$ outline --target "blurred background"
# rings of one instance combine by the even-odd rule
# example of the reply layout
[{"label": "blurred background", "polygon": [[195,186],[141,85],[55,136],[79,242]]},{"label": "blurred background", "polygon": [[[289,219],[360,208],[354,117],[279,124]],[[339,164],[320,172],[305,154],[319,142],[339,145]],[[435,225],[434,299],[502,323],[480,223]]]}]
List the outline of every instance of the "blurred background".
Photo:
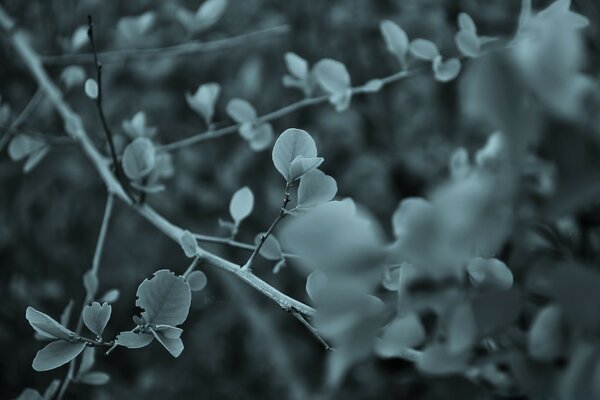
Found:
[{"label": "blurred background", "polygon": [[[197,31],[186,25],[185,10],[194,14],[201,1],[130,0],[126,2],[91,0],[2,0],[2,5],[29,34],[35,50],[44,55],[88,53],[89,45],[74,34],[93,14],[98,51],[167,47],[194,40],[213,41],[260,31],[228,47],[170,57],[116,57],[104,62],[104,103],[108,122],[119,137],[117,145],[125,143],[121,122],[144,110],[148,125],[159,128],[155,140],[164,144],[204,131],[204,122],[187,106],[185,96],[203,83],[218,82],[222,88],[214,119],[218,127],[230,125],[224,106],[234,96],[250,101],[261,115],[301,99],[302,93],[283,87],[284,52],[292,51],[313,63],[326,56],[345,63],[355,85],[396,72],[398,63],[387,53],[378,29],[381,19],[397,21],[411,37],[425,37],[437,43],[444,54],[458,55],[453,39],[459,11],[470,13],[482,35],[511,36],[517,25],[521,1],[489,0],[302,1],[230,0],[221,19]],[[23,174],[23,163],[11,161],[4,149],[0,156],[0,346],[2,398],[15,398],[26,386],[43,390],[53,378],[62,379],[67,367],[44,373],[35,373],[30,364],[40,346],[25,318],[25,308],[30,305],[57,318],[71,299],[77,315],[83,297],[82,274],[90,267],[105,203],[105,187],[78,147],[66,138],[62,122],[43,96],[17,131],[50,138],[51,152],[29,173]],[[155,343],[142,351],[118,349],[109,357],[98,357],[99,368],[110,373],[112,382],[99,388],[73,384],[66,398],[182,398],[263,399],[312,398],[321,393],[325,351],[298,322],[256,291],[218,271],[206,267],[208,286],[194,296],[184,335],[185,352],[176,360]],[[272,122],[276,135],[292,126],[311,132],[325,161],[321,169],[338,180],[340,198],[348,196],[371,210],[389,232],[389,218],[403,197],[424,195],[447,176],[449,156],[458,145],[471,150],[482,146],[490,132],[462,119],[459,101],[459,81],[441,85],[426,72],[372,94],[355,96],[349,109],[338,114],[329,104],[303,109]],[[256,197],[255,209],[237,236],[246,243],[266,229],[278,212],[284,184],[272,165],[270,150],[255,153],[237,133],[177,151],[173,156],[174,175],[165,181],[166,191],[148,196],[148,202],[175,223],[197,233],[224,235],[218,218],[227,219],[229,199],[238,188],[249,185]],[[109,336],[131,327],[137,284],[161,267],[183,272],[189,263],[179,247],[117,200],[100,269],[100,293],[115,288],[120,291],[108,329]],[[333,398],[380,398],[461,399],[495,399],[486,389],[462,378],[423,378],[408,362],[372,360],[355,366]],[[555,161],[562,182],[597,173],[599,153],[593,138],[575,133],[586,128],[551,119],[543,126],[548,138],[542,152]],[[0,104],[10,106],[7,126],[36,93],[37,86],[4,36],[0,41]],[[71,57],[48,57],[47,70],[57,82],[61,77],[67,100],[81,116],[99,146],[104,146],[102,127],[93,102],[85,95],[82,83],[70,86],[63,69],[78,64],[89,78],[96,74],[93,65]],[[263,259],[255,268],[256,275],[305,303],[304,274],[290,265],[274,275],[272,264]],[[592,25],[585,30],[586,46],[590,49],[586,69],[598,71],[600,5],[593,0],[574,0],[574,8],[589,18]],[[586,250],[594,260],[598,243],[596,209],[592,208],[574,224],[596,233]],[[235,262],[242,262],[249,253],[208,243],[205,247]],[[534,8],[543,8],[548,1],[534,1]]]}]

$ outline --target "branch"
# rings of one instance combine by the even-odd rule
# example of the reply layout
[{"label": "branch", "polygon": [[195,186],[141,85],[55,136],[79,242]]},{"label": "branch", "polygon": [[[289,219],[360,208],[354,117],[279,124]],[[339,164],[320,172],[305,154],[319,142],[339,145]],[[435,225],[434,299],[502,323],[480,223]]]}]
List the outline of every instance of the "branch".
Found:
[{"label": "branch", "polygon": [[28,102],[23,109],[19,114],[8,127],[4,128],[5,132],[4,136],[0,140],[0,153],[8,143],[12,137],[18,127],[28,118],[31,113],[43,98],[43,92],[38,88],[35,93]]},{"label": "branch", "polygon": [[[148,60],[192,54],[232,48],[241,44],[252,42],[262,37],[270,38],[274,35],[288,34],[291,28],[287,25],[280,25],[242,34],[237,36],[205,42],[193,41],[186,43],[170,46],[142,49],[130,49],[110,51],[98,53],[101,56],[105,63],[116,62],[125,60],[138,61]],[[83,54],[43,55],[41,57],[42,62],[47,65],[62,65],[94,63],[94,53],[85,53]]]},{"label": "branch", "polygon": [[[91,141],[79,117],[64,100],[62,94],[50,78],[43,67],[39,56],[31,47],[24,33],[17,29],[13,21],[6,13],[4,9],[0,4],[0,26],[8,35],[13,46],[21,58],[64,121],[68,134],[78,141],[86,155],[90,160],[103,180],[108,190],[138,212],[143,217],[171,239],[177,243],[185,230],[173,224],[147,205],[139,206],[134,204],[110,170],[108,161],[100,154]],[[287,311],[297,311],[308,316],[314,315],[315,310],[311,307],[290,297],[279,291],[250,272],[241,271],[239,266],[201,248],[199,256],[203,262],[216,268],[229,272],[259,291],[276,303],[283,309]]]},{"label": "branch", "polygon": [[[164,151],[168,152],[178,150],[209,140],[236,133],[242,124],[235,124],[229,126],[199,134],[161,146],[155,147],[159,151]],[[330,95],[324,95],[316,97],[303,99],[257,118],[257,122],[267,122],[278,119],[301,109],[325,103],[329,101]],[[403,80],[427,68],[425,67],[419,67],[411,70],[398,72],[380,79],[382,82],[382,87],[389,85],[395,82]],[[352,95],[366,93],[365,85],[351,88]]]},{"label": "branch", "polygon": [[[108,195],[100,230],[95,250],[90,273],[97,278],[101,256],[103,250],[109,223],[112,212],[114,200],[113,196],[110,192]],[[77,356],[74,359],[70,361],[66,377],[64,379],[57,397],[57,400],[61,400],[62,399],[74,377]],[[89,302],[93,300],[94,293],[86,292],[86,296],[81,309],[76,327],[76,331],[79,340],[89,342],[89,339],[79,336],[83,327],[83,310]]]},{"label": "branch", "polygon": [[[198,241],[202,242],[220,244],[241,249],[250,251],[254,251],[257,246],[252,244],[236,241],[230,238],[226,237],[219,237],[207,235],[197,234],[192,234]],[[283,257],[287,259],[295,258],[299,258],[299,256],[295,254],[287,253],[282,253]]]}]

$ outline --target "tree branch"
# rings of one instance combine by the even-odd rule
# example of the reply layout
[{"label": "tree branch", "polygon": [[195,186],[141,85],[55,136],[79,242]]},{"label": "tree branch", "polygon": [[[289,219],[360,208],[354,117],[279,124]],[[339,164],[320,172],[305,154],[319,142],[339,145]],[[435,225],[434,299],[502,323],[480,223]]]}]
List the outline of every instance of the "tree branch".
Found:
[{"label": "tree branch", "polygon": [[[275,35],[280,35],[289,33],[290,29],[289,25],[280,25],[242,34],[237,36],[205,42],[196,41],[170,46],[141,49],[129,49],[101,52],[97,55],[101,57],[105,63],[115,62],[127,60],[136,61],[140,61],[164,58],[227,49],[246,43],[254,41],[262,37],[269,38]],[[85,53],[83,54],[42,55],[41,60],[46,65],[62,65],[92,63],[94,62],[94,53]]]},{"label": "tree branch", "polygon": [[[31,47],[24,33],[15,28],[15,24],[0,4],[0,27],[8,34],[11,43],[21,58],[64,121],[68,134],[78,141],[86,155],[91,161],[106,185],[108,191],[112,193],[134,209],[144,218],[177,243],[184,231],[179,227],[173,224],[147,205],[139,206],[134,204],[124,191],[122,187],[111,171],[107,160],[100,154],[91,141],[79,117],[64,100],[62,94],[50,78],[44,68],[38,55]],[[259,291],[276,303],[283,309],[287,311],[295,310],[307,316],[312,316],[316,312],[313,308],[282,293],[250,272],[241,271],[239,266],[201,248],[199,256],[203,262],[217,268],[229,272]]]}]

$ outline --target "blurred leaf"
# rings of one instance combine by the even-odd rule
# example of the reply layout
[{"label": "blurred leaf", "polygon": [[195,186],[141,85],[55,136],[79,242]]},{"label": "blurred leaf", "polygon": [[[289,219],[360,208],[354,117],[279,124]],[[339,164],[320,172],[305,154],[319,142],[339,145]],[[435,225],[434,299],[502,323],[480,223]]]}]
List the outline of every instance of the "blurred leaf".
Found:
[{"label": "blurred leaf", "polygon": [[411,53],[416,57],[423,60],[432,61],[440,55],[437,46],[432,42],[428,40],[419,38],[414,40],[410,42],[409,48]]},{"label": "blurred leaf", "polygon": [[79,368],[77,375],[79,376],[86,373],[91,370],[95,363],[95,347],[87,347],[83,352]]},{"label": "blurred leaf", "polygon": [[25,388],[21,393],[15,400],[45,400],[38,391],[35,390],[30,388]]},{"label": "blurred leaf", "polygon": [[386,44],[388,51],[396,56],[402,66],[404,67],[406,63],[406,57],[409,47],[409,39],[405,32],[399,25],[392,21],[387,20],[380,23],[380,30]]},{"label": "blurred leaf", "polygon": [[480,257],[472,258],[467,265],[467,272],[469,279],[473,286],[481,289],[492,290],[506,290],[511,288],[513,283],[513,276],[511,271],[502,261],[494,258],[486,259]]},{"label": "blurred leaf", "polygon": [[[281,247],[279,242],[273,234],[270,234],[266,239],[259,251],[260,255],[269,260],[280,260],[283,256]],[[255,246],[259,244],[261,240],[261,237],[266,233],[258,233],[255,238]]]},{"label": "blurred leaf", "polygon": [[292,76],[298,79],[303,80],[307,79],[308,75],[308,62],[304,59],[296,54],[292,52],[287,52],[284,56],[285,62],[288,70]]},{"label": "blurred leaf", "polygon": [[110,381],[110,376],[103,372],[90,372],[78,377],[78,381],[85,384],[92,385],[104,385]]},{"label": "blurred leaf", "polygon": [[195,15],[195,19],[197,23],[197,28],[203,28],[211,26],[215,24],[224,14],[228,4],[228,0],[207,0],[201,4],[197,11]]},{"label": "blurred leaf", "polygon": [[49,147],[45,145],[37,150],[30,154],[23,167],[24,173],[28,173],[40,163],[45,157],[49,151]]},{"label": "blurred leaf", "polygon": [[562,353],[566,344],[563,332],[562,321],[562,313],[559,306],[552,304],[541,309],[535,317],[529,330],[527,340],[529,353],[533,359],[540,361],[550,362],[558,358]]},{"label": "blurred leaf", "polygon": [[229,206],[230,215],[231,215],[235,223],[238,224],[243,220],[250,215],[254,207],[254,196],[251,190],[246,186],[236,191],[232,197]]},{"label": "blurred leaf", "polygon": [[52,400],[58,391],[60,387],[61,381],[58,379],[54,379],[48,386],[44,392],[43,396],[44,400]]},{"label": "blurred leaf", "polygon": [[377,92],[383,87],[384,83],[382,80],[378,79],[371,79],[373,80],[369,80],[366,84],[362,86],[362,91],[366,93],[375,93]]},{"label": "blurred leaf", "polygon": [[326,286],[327,282],[327,278],[325,274],[319,269],[315,269],[307,278],[305,288],[308,295],[313,302],[317,303],[320,294]]},{"label": "blurred leaf", "polygon": [[477,34],[477,29],[475,24],[473,20],[468,13],[461,12],[458,17],[458,24],[461,31],[470,32],[470,33]]},{"label": "blurred leaf", "polygon": [[345,93],[350,87],[350,76],[344,64],[332,59],[323,59],[316,63],[312,70],[317,81],[324,90],[331,94],[338,94]]},{"label": "blurred leaf", "polygon": [[88,43],[88,26],[80,26],[76,28],[71,37],[71,51],[77,51],[79,50]]},{"label": "blurred leaf", "polygon": [[460,30],[455,36],[455,42],[458,48],[461,52],[465,56],[474,58],[480,56],[480,50],[481,44],[478,36],[473,32]]},{"label": "blurred leaf", "polygon": [[108,291],[101,297],[100,301],[102,302],[113,303],[117,301],[120,295],[120,291],[117,289],[112,289]]},{"label": "blurred leaf", "polygon": [[449,82],[457,77],[461,69],[461,62],[456,58],[452,58],[442,62],[442,56],[437,56],[433,62],[433,69],[436,80],[443,82]]},{"label": "blurred leaf", "polygon": [[298,157],[309,158],[317,158],[317,149],[314,141],[310,135],[305,131],[300,129],[290,128],[285,131],[279,136],[274,145],[272,153],[273,162],[276,168],[288,183],[292,181],[291,171],[290,171],[292,162]]},{"label": "blurred leaf", "polygon": [[337,184],[335,179],[319,170],[312,170],[304,175],[301,179],[298,191],[298,207],[303,207],[303,208],[315,206],[319,204],[327,202],[333,199],[337,192]]},{"label": "blurred leaf", "polygon": [[145,310],[142,314],[143,318],[151,325],[169,325],[174,326],[182,324],[186,319],[188,314],[191,301],[191,295],[188,283],[181,277],[166,269],[162,269],[153,274],[153,278],[144,280],[139,286],[136,294],[138,298],[135,305]]},{"label": "blurred leaf", "polygon": [[316,157],[308,158],[301,156],[297,156],[292,162],[289,169],[290,171],[290,177],[291,181],[293,181],[304,176],[307,173],[319,167],[324,160],[322,157]]},{"label": "blurred leaf", "polygon": [[447,375],[460,373],[468,367],[469,353],[451,354],[445,346],[440,344],[434,344],[425,348],[421,356],[417,361],[416,366],[419,371],[426,374],[437,375]]},{"label": "blurred leaf", "polygon": [[141,137],[145,137],[150,138],[156,135],[157,129],[156,127],[151,127],[147,125],[147,118],[145,112],[139,111],[133,116],[131,120],[123,120],[122,125],[123,130],[131,139],[135,139]]},{"label": "blurred leaf", "polygon": [[375,353],[380,357],[386,358],[401,357],[406,349],[411,349],[420,345],[425,339],[426,332],[419,317],[414,312],[404,316],[399,316],[383,328],[383,335],[376,341],[375,348]]},{"label": "blurred leaf", "polygon": [[211,125],[214,114],[215,105],[221,90],[219,83],[208,83],[200,85],[194,94],[187,92],[185,95],[187,103],[193,110],[203,117],[207,125]]},{"label": "blurred leaf", "polygon": [[120,18],[117,24],[117,30],[119,39],[126,45],[137,44],[147,33],[154,24],[156,20],[156,15],[153,11],[149,11],[137,16],[128,16]]},{"label": "blurred leaf", "polygon": [[86,78],[86,74],[84,69],[80,66],[76,65],[72,65],[65,68],[62,72],[60,76],[60,81],[64,84],[67,89],[70,89],[74,87],[78,87],[80,85],[84,82]]},{"label": "blurred leaf", "polygon": [[179,242],[186,256],[190,258],[195,257],[198,253],[198,246],[196,238],[192,235],[189,231],[185,230],[179,239]]},{"label": "blurred leaf", "polygon": [[37,352],[32,364],[34,370],[39,371],[47,371],[61,366],[67,363],[79,355],[83,351],[86,346],[86,342],[70,342],[59,340],[49,344],[41,350]]},{"label": "blurred leaf", "polygon": [[99,285],[97,276],[92,270],[88,270],[83,276],[83,284],[86,291],[87,297],[91,299],[95,297]]},{"label": "blurred leaf", "polygon": [[68,327],[74,303],[73,300],[69,300],[68,304],[67,305],[63,310],[60,317],[60,324],[66,327]]},{"label": "blurred leaf", "polygon": [[125,174],[131,179],[134,180],[142,178],[150,173],[154,167],[156,162],[156,153],[153,143],[147,138],[140,137],[132,141],[125,149],[123,154],[122,163]]},{"label": "blurred leaf", "polygon": [[236,98],[229,101],[226,107],[226,112],[233,120],[239,124],[255,122],[257,118],[257,114],[254,108],[248,101],[241,99]]},{"label": "blurred leaf", "polygon": [[101,304],[97,302],[93,302],[91,305],[87,305],[83,310],[83,320],[87,328],[98,336],[101,336],[111,316],[112,308],[110,304],[106,303]]},{"label": "blurred leaf", "polygon": [[32,307],[28,307],[26,311],[26,318],[34,330],[45,337],[69,340],[76,335],[76,334],[60,324],[52,318],[45,314],[37,310]]},{"label": "blurred leaf", "polygon": [[38,150],[42,149],[46,146],[44,142],[32,137],[20,134],[13,137],[9,144],[8,151],[10,158],[14,161],[18,161],[26,157]]},{"label": "blurred leaf", "polygon": [[186,279],[190,287],[191,291],[195,292],[200,291],[205,287],[207,283],[207,279],[205,274],[201,271],[193,271],[188,275]]},{"label": "blurred leaf", "polygon": [[460,354],[470,349],[476,342],[478,335],[476,323],[471,307],[468,303],[463,303],[454,308],[451,314],[447,329],[448,332],[447,347],[449,354]]},{"label": "blurred leaf", "polygon": [[86,94],[89,98],[93,99],[97,99],[99,93],[99,89],[96,81],[95,80],[90,78],[86,80],[84,88]]}]

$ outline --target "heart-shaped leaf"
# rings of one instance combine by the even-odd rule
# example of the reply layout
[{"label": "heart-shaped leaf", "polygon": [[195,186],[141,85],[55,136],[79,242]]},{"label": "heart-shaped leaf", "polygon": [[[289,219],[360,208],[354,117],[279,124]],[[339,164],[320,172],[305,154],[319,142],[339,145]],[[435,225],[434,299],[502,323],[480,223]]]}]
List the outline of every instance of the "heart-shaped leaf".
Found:
[{"label": "heart-shaped leaf", "polygon": [[230,215],[231,215],[235,223],[238,224],[243,220],[250,215],[254,207],[254,196],[251,190],[246,186],[236,191],[232,197],[229,206]]},{"label": "heart-shaped leaf", "polygon": [[219,83],[208,83],[199,86],[195,93],[193,95],[188,92],[185,94],[186,100],[190,108],[191,108],[196,112],[203,117],[207,125],[211,124],[214,114],[215,105],[221,89]]},{"label": "heart-shaped leaf", "polygon": [[153,144],[148,138],[140,137],[132,141],[125,149],[123,155],[122,163],[125,174],[132,180],[136,180],[148,175],[154,168],[156,160],[156,152]]},{"label": "heart-shaped leaf", "polygon": [[272,155],[273,162],[276,168],[285,179],[289,182],[293,181],[290,170],[292,162],[298,157],[309,158],[317,158],[317,150],[316,145],[313,139],[306,131],[294,128],[290,128],[283,132],[276,141],[273,148]]},{"label": "heart-shaped leaf", "polygon": [[33,369],[37,371],[47,371],[61,366],[67,363],[79,355],[86,347],[86,342],[71,342],[59,340],[49,344],[41,350],[37,352],[32,364]]},{"label": "heart-shaped leaf", "polygon": [[189,284],[181,277],[168,270],[164,269],[154,273],[153,278],[144,280],[138,288],[136,305],[144,310],[142,315],[146,322],[152,325],[167,325],[176,326],[181,324],[186,320],[191,302],[191,293]]},{"label": "heart-shaped leaf", "polygon": [[110,304],[106,303],[101,304],[97,302],[95,302],[90,305],[87,305],[83,310],[83,320],[87,328],[98,336],[101,336],[111,316],[112,308]]},{"label": "heart-shaped leaf", "polygon": [[310,171],[316,169],[321,165],[324,160],[322,157],[313,157],[309,158],[301,156],[297,156],[292,162],[290,166],[290,178],[292,181],[300,178]]},{"label": "heart-shaped leaf", "polygon": [[442,60],[441,55],[435,58],[433,65],[433,69],[436,80],[443,82],[447,82],[452,80],[457,77],[461,69],[461,65],[460,61],[456,58],[452,58],[445,61]]},{"label": "heart-shaped leaf", "polygon": [[333,200],[337,192],[337,184],[335,179],[319,170],[312,170],[301,178],[301,179],[298,191],[298,207],[310,207]]},{"label": "heart-shaped leaf", "polygon": [[63,339],[68,340],[77,335],[65,327],[49,316],[37,310],[32,307],[28,307],[26,311],[26,318],[34,330],[43,336],[54,339]]}]

